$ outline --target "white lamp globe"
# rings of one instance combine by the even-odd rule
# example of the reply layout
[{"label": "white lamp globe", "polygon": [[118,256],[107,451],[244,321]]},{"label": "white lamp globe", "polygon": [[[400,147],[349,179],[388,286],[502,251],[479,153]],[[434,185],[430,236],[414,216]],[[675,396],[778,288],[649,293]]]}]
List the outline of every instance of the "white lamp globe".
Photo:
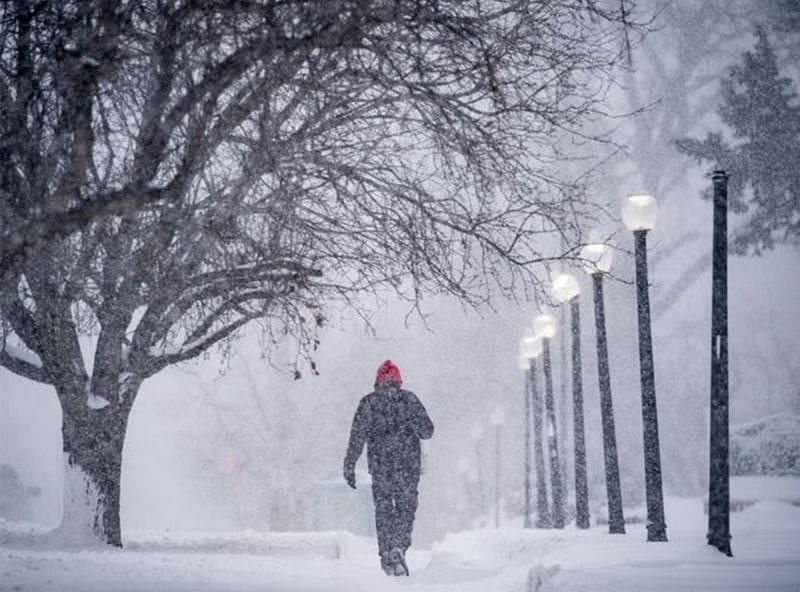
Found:
[{"label": "white lamp globe", "polygon": [[614,251],[612,247],[603,243],[592,243],[584,246],[581,250],[580,257],[584,262],[584,271],[590,275],[608,273],[612,265]]},{"label": "white lamp globe", "polygon": [[547,313],[543,313],[535,316],[533,323],[533,327],[536,334],[543,338],[549,339],[555,337],[557,330],[557,326],[555,317]]},{"label": "white lamp globe", "polygon": [[643,231],[652,230],[655,225],[657,217],[657,204],[656,200],[653,196],[644,194],[629,195],[623,202],[622,215],[624,223],[629,230],[634,231]]},{"label": "white lamp globe", "polygon": [[530,335],[522,338],[520,341],[520,357],[526,361],[525,369],[527,369],[529,361],[537,358],[542,353],[543,347],[541,339],[535,335]]},{"label": "white lamp globe", "polygon": [[555,297],[559,302],[564,303],[569,301],[576,297],[580,294],[580,286],[576,278],[570,274],[562,273],[555,277],[552,283],[552,289]]}]

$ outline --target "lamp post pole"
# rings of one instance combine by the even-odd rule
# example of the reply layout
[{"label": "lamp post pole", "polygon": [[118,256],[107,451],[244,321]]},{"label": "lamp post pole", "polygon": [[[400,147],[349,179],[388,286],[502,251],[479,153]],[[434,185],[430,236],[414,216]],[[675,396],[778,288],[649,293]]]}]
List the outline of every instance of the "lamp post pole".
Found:
[{"label": "lamp post pole", "polygon": [[462,457],[458,460],[457,469],[462,478],[467,500],[467,506],[471,519],[475,510],[470,479],[470,472],[471,470],[469,462],[467,458]]},{"label": "lamp post pole", "polygon": [[495,483],[494,518],[494,525],[496,529],[500,527],[500,500],[501,494],[500,490],[501,470],[501,425],[495,425]]},{"label": "lamp post pole", "polygon": [[634,230],[635,241],[636,279],[638,310],[638,326],[644,448],[647,514],[647,542],[667,542],[666,527],[664,516],[660,453],[652,343],[649,299],[646,236],[648,230]]},{"label": "lamp post pole", "polygon": [[501,447],[502,441],[501,434],[504,421],[504,413],[502,407],[498,407],[491,415],[491,423],[495,429],[495,481],[494,486],[495,491],[494,502],[494,524],[495,528],[499,528],[500,524],[501,475]]},{"label": "lamp post pole", "polygon": [[533,420],[533,437],[534,461],[536,473],[537,503],[537,511],[536,528],[548,528],[552,526],[546,487],[546,480],[543,439],[543,424],[542,419],[544,415],[542,398],[538,388],[537,379],[536,360],[531,358],[529,370]]},{"label": "lamp post pole", "polygon": [[610,534],[625,534],[625,526],[622,502],[619,468],[612,395],[611,388],[604,304],[603,273],[592,274],[596,331],[598,374],[601,408],[608,511]]},{"label": "lamp post pole", "polygon": [[604,302],[604,274],[610,271],[614,253],[610,246],[602,243],[593,243],[585,246],[580,253],[585,262],[585,271],[592,276],[599,391],[600,396],[604,459],[609,527],[609,534],[625,534],[625,527],[620,480],[619,467],[609,365]]},{"label": "lamp post pole", "polygon": [[729,454],[728,337],[727,313],[727,175],[724,171],[714,171],[712,178],[714,206],[713,215],[712,334],[710,411],[710,426],[709,501],[707,542],[728,556],[733,556],[730,544]]},{"label": "lamp post pole", "polygon": [[479,507],[478,513],[481,514],[486,511],[486,493],[485,489],[483,468],[481,448],[482,448],[483,430],[479,423],[475,423],[472,428],[471,435],[475,446],[476,462],[477,488],[478,507]]},{"label": "lamp post pole", "polygon": [[550,348],[550,338],[546,337],[543,340],[543,367],[545,379],[545,400],[548,443],[550,463],[551,489],[553,506],[552,515],[552,524],[554,528],[563,529],[565,525],[565,513],[558,446],[556,421],[554,403]]},{"label": "lamp post pole", "polygon": [[570,302],[572,372],[574,453],[576,527],[583,529],[589,528],[590,523],[586,461],[585,434],[583,407],[580,319],[580,286],[573,275],[562,273],[553,280],[552,288],[555,298],[561,303]]},{"label": "lamp post pole", "polygon": [[524,528],[531,528],[532,524],[531,517],[532,513],[531,494],[531,482],[532,462],[531,455],[532,433],[532,410],[531,375],[528,367],[528,361],[523,359],[525,363],[524,419],[524,520],[523,524]]},{"label": "lamp post pole", "polygon": [[588,497],[588,486],[586,462],[585,433],[583,409],[582,373],[581,352],[579,295],[571,300],[572,365],[573,409],[573,429],[575,460],[575,491],[576,527],[587,530],[590,526],[590,519]]}]

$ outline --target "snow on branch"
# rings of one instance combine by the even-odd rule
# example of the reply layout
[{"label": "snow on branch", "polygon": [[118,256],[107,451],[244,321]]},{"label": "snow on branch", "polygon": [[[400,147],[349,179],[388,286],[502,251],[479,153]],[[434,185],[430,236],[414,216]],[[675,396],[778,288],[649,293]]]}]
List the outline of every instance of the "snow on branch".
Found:
[{"label": "snow on branch", "polygon": [[46,384],[50,383],[48,376],[43,367],[41,359],[34,353],[17,347],[6,342],[0,350],[0,365],[14,373],[29,379]]},{"label": "snow on branch", "polygon": [[87,405],[90,409],[95,410],[100,410],[110,405],[110,402],[105,398],[101,396],[96,395],[90,392],[87,396]]},{"label": "snow on branch", "polygon": [[229,336],[250,321],[263,316],[263,313],[252,313],[243,316],[236,320],[227,324],[217,331],[198,339],[188,341],[177,347],[161,350],[154,348],[149,349],[151,354],[159,354],[150,358],[146,374],[151,375],[169,365],[192,359]]}]

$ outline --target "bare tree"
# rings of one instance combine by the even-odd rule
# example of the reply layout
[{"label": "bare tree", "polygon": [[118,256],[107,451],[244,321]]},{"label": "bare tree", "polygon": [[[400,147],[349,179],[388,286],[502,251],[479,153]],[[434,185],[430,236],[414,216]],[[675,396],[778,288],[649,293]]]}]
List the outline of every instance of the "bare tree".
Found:
[{"label": "bare tree", "polygon": [[[557,178],[556,165],[570,158],[569,142],[588,140],[582,126],[596,115],[616,63],[623,55],[631,17],[624,1],[605,11],[595,2],[556,1],[326,0],[27,1],[21,0],[0,6],[0,69],[2,242],[2,366],[22,376],[54,386],[63,412],[63,436],[68,493],[62,533],[79,532],[120,546],[119,489],[122,448],[129,414],[142,381],[169,365],[188,360],[231,337],[244,324],[259,319],[274,340],[291,333],[310,347],[324,318],[321,302],[389,288],[415,302],[427,291],[444,291],[474,302],[536,280],[534,265],[565,255],[548,247],[551,236],[581,236],[577,225],[588,212],[577,183]],[[93,360],[82,349],[81,335],[94,336]]]}]

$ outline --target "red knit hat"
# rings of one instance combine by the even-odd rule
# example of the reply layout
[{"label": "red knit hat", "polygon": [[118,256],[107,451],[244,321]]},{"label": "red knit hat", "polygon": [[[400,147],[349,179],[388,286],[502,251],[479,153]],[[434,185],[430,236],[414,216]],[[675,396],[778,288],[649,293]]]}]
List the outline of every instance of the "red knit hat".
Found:
[{"label": "red knit hat", "polygon": [[385,381],[391,381],[397,383],[398,387],[402,385],[402,379],[399,368],[390,360],[386,359],[378,369],[375,380],[375,385]]}]

